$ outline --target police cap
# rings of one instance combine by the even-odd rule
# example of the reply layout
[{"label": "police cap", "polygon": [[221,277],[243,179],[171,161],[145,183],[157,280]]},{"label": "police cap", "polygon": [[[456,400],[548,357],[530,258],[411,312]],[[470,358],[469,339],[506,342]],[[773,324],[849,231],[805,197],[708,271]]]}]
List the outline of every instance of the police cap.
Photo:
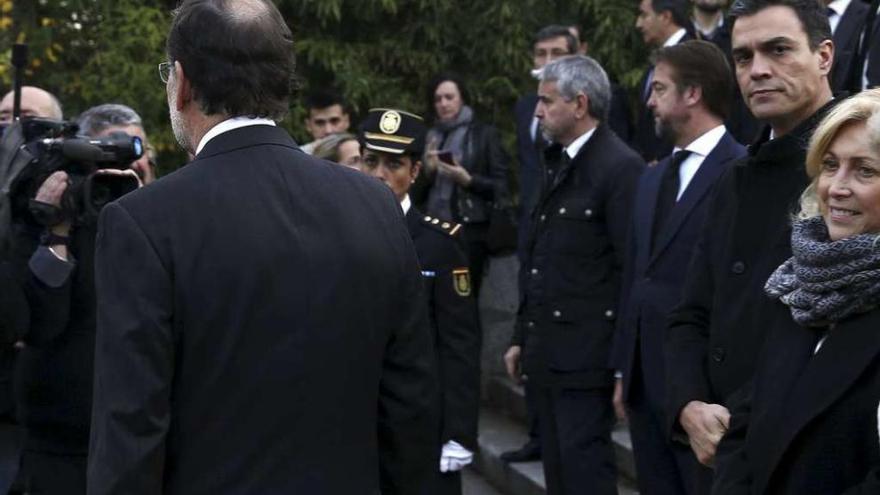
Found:
[{"label": "police cap", "polygon": [[400,110],[382,108],[370,109],[368,115],[361,125],[359,136],[362,146],[371,150],[395,154],[422,154],[426,129],[422,118],[417,115]]}]

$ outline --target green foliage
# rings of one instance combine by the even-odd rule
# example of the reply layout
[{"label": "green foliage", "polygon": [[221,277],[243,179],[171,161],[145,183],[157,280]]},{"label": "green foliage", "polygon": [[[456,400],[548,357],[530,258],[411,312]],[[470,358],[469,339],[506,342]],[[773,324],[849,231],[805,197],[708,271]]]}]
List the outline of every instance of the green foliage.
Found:
[{"label": "green foliage", "polygon": [[[636,86],[646,55],[634,26],[637,0],[343,0],[275,0],[294,32],[301,89],[334,86],[346,96],[355,111],[354,122],[372,106],[396,106],[424,114],[427,106],[425,87],[433,75],[450,70],[459,73],[467,83],[479,117],[498,126],[512,144],[512,107],[517,97],[537,85],[529,76],[532,36],[541,26],[553,23],[577,23],[590,43],[590,54],[599,60],[615,80],[628,87]],[[16,0],[12,12],[15,22],[9,27],[0,19],[0,46],[8,47],[18,38],[29,43],[32,62],[25,81],[57,93],[69,118],[93,105],[110,101],[126,103],[141,113],[152,142],[159,151],[162,168],[167,171],[183,161],[170,132],[164,88],[157,76],[156,65],[164,59],[164,41],[170,21],[170,0]],[[301,124],[305,114],[295,98],[285,125],[301,141],[309,140]],[[7,88],[11,82],[11,71],[5,66],[0,75]],[[0,0],[0,12],[8,1]]]}]

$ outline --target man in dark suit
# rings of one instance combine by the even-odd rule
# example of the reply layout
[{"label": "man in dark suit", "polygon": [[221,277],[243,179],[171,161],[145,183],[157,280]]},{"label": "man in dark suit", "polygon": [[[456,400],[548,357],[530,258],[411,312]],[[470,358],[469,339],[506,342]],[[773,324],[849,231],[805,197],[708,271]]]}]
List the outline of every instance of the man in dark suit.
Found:
[{"label": "man in dark suit", "polygon": [[603,123],[608,113],[611,91],[607,76],[599,64],[586,56],[571,56],[549,63],[541,73],[536,114],[546,134],[558,145],[548,148],[547,164],[552,171],[531,218],[526,256],[520,271],[520,302],[514,336],[504,359],[510,374],[522,375],[532,386],[539,412],[543,463],[548,494],[616,493],[616,472],[610,434],[615,419],[611,402],[613,375],[608,363],[619,289],[625,239],[629,224],[635,183],[645,163]]},{"label": "man in dark suit", "polygon": [[[641,34],[646,45],[653,49],[677,44],[692,39],[689,0],[641,0],[636,25]],[[647,103],[650,93],[654,68],[650,64],[646,69],[638,87],[639,93],[638,98],[639,104],[633,145],[648,163],[655,162],[670,154],[672,147],[671,142],[656,134],[653,117]]]},{"label": "man in dark suit", "polygon": [[832,89],[835,93],[847,90],[848,77],[852,69],[851,64],[855,63],[861,35],[869,7],[863,0],[824,0],[833,37],[834,49],[834,62],[831,75],[831,83]]},{"label": "man in dark suit", "polygon": [[748,156],[736,162],[718,181],[708,202],[707,221],[699,239],[685,283],[681,303],[671,312],[666,361],[666,428],[675,438],[688,441],[701,463],[711,465],[717,444],[729,424],[729,405],[737,401],[738,392],[751,376],[766,333],[766,324],[779,309],[764,295],[763,287],[772,271],[791,255],[790,238],[791,216],[808,181],[804,168],[806,143],[818,121],[833,103],[829,79],[833,58],[833,44],[825,8],[814,0],[740,0],[731,8],[733,56],[738,84],[754,116],[769,123],[760,140],[749,148]]},{"label": "man in dark suit", "polygon": [[726,58],[719,48],[706,41],[692,40],[658,50],[653,59],[655,69],[648,106],[653,111],[658,133],[669,137],[675,146],[673,154],[646,171],[639,182],[624,272],[624,287],[612,363],[622,373],[615,386],[615,404],[620,416],[625,403],[631,432],[640,490],[645,493],[677,495],[703,493],[711,484],[711,471],[700,466],[690,449],[680,444],[670,444],[664,430],[663,408],[665,404],[664,353],[668,312],[678,301],[697,237],[704,222],[709,192],[730,161],[745,155],[745,148],[734,140],[723,125],[730,101],[723,96],[732,92],[733,76]]},{"label": "man in dark suit", "polygon": [[273,124],[287,111],[294,65],[291,32],[270,0],[185,0],[174,15],[160,75],[165,79],[173,130],[180,144],[196,157],[186,167],[105,207],[99,223],[96,277],[98,301],[93,418],[87,490],[92,494],[351,493],[414,494],[419,490],[426,474],[437,466],[436,377],[418,264],[400,207],[388,187],[358,172],[304,155],[285,131]]}]

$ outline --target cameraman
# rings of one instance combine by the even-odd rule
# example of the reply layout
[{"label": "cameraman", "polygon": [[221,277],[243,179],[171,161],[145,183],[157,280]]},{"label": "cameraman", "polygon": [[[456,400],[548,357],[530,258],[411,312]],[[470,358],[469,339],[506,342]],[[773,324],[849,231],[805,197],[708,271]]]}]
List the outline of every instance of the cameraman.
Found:
[{"label": "cameraman", "polygon": [[[94,282],[94,258],[97,215],[76,214],[74,218],[62,207],[71,179],[65,171],[55,171],[41,183],[34,197],[36,201],[59,208],[63,213],[60,220],[49,228],[40,226],[26,212],[17,219],[15,251],[30,249],[32,253],[28,262],[31,280],[24,284],[30,308],[31,325],[25,336],[16,371],[16,398],[19,420],[27,430],[19,480],[21,490],[27,493],[76,495],[85,493],[91,407],[96,319],[96,304]],[[145,138],[140,118],[134,111],[121,105],[102,105],[83,112],[78,121],[81,132],[92,137],[102,137],[118,130]],[[152,165],[144,158],[132,163],[129,170],[99,170],[96,174],[143,177],[138,182],[153,181]]]}]

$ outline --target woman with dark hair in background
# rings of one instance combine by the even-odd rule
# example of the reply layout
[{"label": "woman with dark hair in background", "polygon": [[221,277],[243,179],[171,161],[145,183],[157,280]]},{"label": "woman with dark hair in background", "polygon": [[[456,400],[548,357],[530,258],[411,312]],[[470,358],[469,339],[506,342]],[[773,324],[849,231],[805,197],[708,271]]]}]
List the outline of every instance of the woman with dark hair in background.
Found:
[{"label": "woman with dark hair in background", "polygon": [[422,207],[427,214],[446,220],[452,220],[464,225],[463,235],[467,248],[474,292],[478,294],[488,254],[515,247],[515,231],[509,242],[490,233],[490,220],[493,216],[493,209],[502,206],[509,198],[508,175],[508,157],[502,148],[499,134],[496,129],[475,119],[473,110],[469,105],[469,95],[461,79],[451,74],[443,74],[434,78],[429,85],[427,94],[433,127],[428,130],[425,158],[424,182],[425,190],[421,199]]},{"label": "woman with dark hair in background", "polygon": [[781,265],[767,281],[764,292],[781,303],[776,318],[765,323],[769,333],[752,386],[746,388],[745,400],[733,408],[728,430],[719,445],[713,494],[880,494],[880,445],[877,414],[880,397],[880,90],[863,92],[839,104],[821,122],[812,137],[806,159],[807,172],[812,182],[802,197],[800,218],[794,222],[791,239],[793,256]]}]

